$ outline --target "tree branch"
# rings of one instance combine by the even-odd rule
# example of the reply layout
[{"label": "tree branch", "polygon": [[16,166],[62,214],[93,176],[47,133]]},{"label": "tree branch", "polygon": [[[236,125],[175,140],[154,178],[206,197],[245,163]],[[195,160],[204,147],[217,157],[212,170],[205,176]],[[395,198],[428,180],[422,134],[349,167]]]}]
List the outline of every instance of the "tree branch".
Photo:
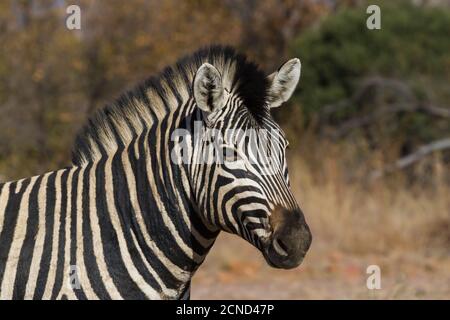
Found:
[{"label": "tree branch", "polygon": [[418,161],[422,159],[433,152],[442,150],[450,148],[450,137],[438,140],[422,146],[418,148],[418,150],[406,156],[399,159],[393,163],[380,170],[376,170],[372,172],[369,176],[369,180],[374,180],[379,178],[388,173],[403,169]]},{"label": "tree branch", "polygon": [[[327,117],[338,111],[345,109],[353,105],[361,105],[371,100],[378,99],[380,95],[377,91],[381,90],[381,92],[388,90],[395,92],[395,94],[400,101],[396,103],[387,104],[385,107],[379,108],[369,114],[352,118],[340,124],[330,136],[335,139],[339,138],[347,134],[350,130],[369,125],[381,117],[387,114],[394,114],[400,112],[422,112],[432,116],[444,118],[450,118],[450,109],[420,102],[415,97],[410,87],[402,81],[396,79],[392,79],[375,76],[364,79],[359,87],[349,99],[345,99],[333,104],[327,105],[322,109],[322,114]],[[375,91],[375,97],[373,94]]]}]

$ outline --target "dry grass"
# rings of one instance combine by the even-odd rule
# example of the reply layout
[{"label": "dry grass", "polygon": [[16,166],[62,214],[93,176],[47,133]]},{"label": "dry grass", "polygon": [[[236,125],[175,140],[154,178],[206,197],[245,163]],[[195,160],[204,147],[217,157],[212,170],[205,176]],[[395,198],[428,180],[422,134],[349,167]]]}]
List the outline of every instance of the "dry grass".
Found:
[{"label": "dry grass", "polygon": [[305,164],[299,157],[291,162],[291,179],[292,187],[300,203],[315,234],[323,240],[330,241],[338,248],[347,252],[356,254],[375,253],[383,254],[397,250],[405,251],[422,250],[440,250],[445,245],[449,246],[450,226],[450,187],[443,181],[436,182],[432,190],[416,187],[406,188],[403,181],[394,186],[382,180],[377,181],[370,185],[362,185],[361,180],[349,182],[343,176],[336,159],[324,159],[322,164],[321,181],[317,183]]}]

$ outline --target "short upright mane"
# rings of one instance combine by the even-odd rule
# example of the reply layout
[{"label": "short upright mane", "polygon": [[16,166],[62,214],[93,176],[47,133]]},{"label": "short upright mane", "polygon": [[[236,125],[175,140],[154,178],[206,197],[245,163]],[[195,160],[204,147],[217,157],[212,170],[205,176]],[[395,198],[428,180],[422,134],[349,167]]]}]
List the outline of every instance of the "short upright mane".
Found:
[{"label": "short upright mane", "polygon": [[72,161],[74,165],[81,165],[101,159],[101,150],[108,152],[114,152],[120,145],[125,146],[129,145],[134,138],[145,132],[157,121],[161,119],[172,110],[184,104],[192,95],[192,82],[198,68],[205,62],[212,64],[218,69],[222,76],[225,87],[235,92],[243,101],[251,116],[258,122],[267,114],[266,98],[267,96],[268,82],[265,75],[255,64],[248,61],[245,56],[238,54],[232,47],[212,46],[200,50],[179,60],[174,66],[167,67],[159,74],[151,77],[139,84],[133,89],[121,95],[117,100],[101,109],[94,114],[76,137],[75,144],[72,154]]}]

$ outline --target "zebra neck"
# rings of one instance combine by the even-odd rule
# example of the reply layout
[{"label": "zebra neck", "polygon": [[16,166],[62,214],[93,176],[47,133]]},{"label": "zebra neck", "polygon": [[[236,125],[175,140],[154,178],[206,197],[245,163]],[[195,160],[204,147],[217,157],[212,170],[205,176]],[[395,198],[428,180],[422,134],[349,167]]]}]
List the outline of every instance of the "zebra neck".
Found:
[{"label": "zebra neck", "polygon": [[179,165],[172,162],[167,147],[170,138],[170,134],[164,134],[160,131],[163,126],[157,126],[139,138],[122,152],[111,157],[105,162],[105,167],[109,167],[113,190],[117,190],[116,195],[118,210],[123,217],[124,221],[129,221],[129,227],[136,241],[149,263],[159,261],[161,269],[172,270],[177,276],[174,285],[182,287],[189,282],[191,277],[203,261],[218,235],[218,231],[212,231],[206,227],[196,208],[193,196],[185,166]]}]

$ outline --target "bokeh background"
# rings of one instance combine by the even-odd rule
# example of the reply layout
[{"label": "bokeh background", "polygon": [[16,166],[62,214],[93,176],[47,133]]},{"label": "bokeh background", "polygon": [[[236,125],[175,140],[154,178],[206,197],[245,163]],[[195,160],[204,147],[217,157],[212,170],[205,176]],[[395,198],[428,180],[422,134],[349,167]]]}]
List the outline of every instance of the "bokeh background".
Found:
[{"label": "bokeh background", "polygon": [[[230,44],[244,52],[270,73],[288,58],[299,57],[302,62],[302,74],[299,87],[288,104],[274,113],[286,131],[292,147],[289,156],[292,185],[313,232],[314,240],[308,256],[300,268],[288,271],[269,268],[255,248],[234,236],[223,234],[194,278],[191,298],[338,299],[381,299],[450,298],[450,1],[266,0],[149,0],[102,0],[80,1],[48,0],[4,0],[0,5],[0,182],[38,174],[68,165],[74,135],[90,114],[133,84],[199,47],[213,43]],[[70,31],[65,27],[66,6],[77,3],[81,9],[81,31]],[[378,4],[381,9],[381,30],[369,30],[366,26],[368,4]],[[381,269],[381,290],[368,290],[366,286],[368,265],[378,265]]]}]

